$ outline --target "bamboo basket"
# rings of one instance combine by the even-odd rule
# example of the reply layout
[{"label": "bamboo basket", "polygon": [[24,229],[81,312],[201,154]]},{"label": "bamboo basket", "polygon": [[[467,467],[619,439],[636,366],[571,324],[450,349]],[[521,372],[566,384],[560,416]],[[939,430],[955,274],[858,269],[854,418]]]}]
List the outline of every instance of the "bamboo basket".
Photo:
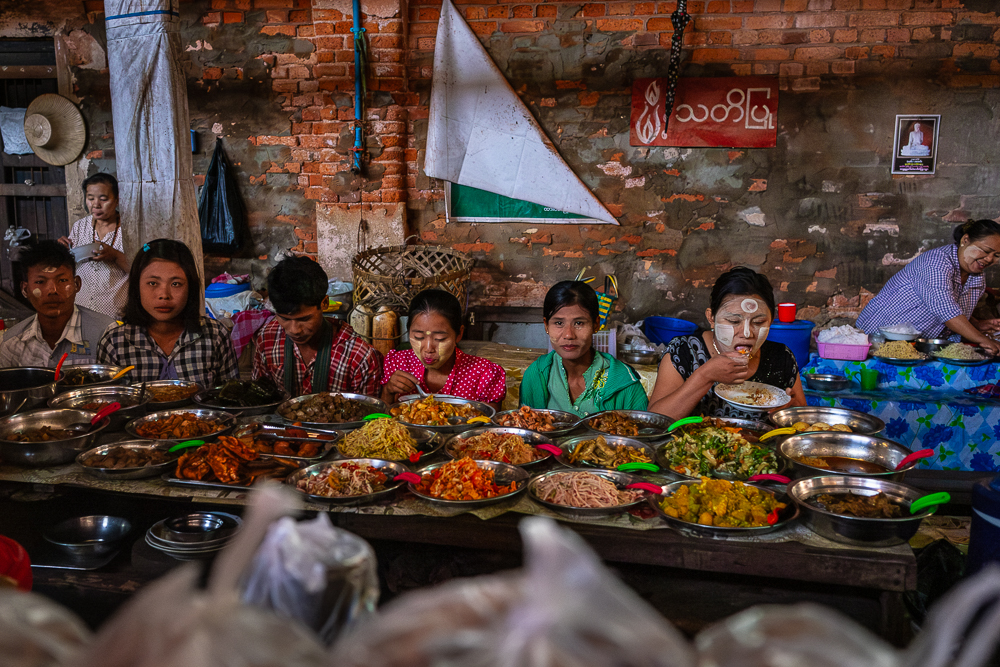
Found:
[{"label": "bamboo basket", "polygon": [[352,263],[354,282],[354,304],[364,304],[374,309],[384,305],[405,315],[413,296],[426,289],[441,289],[452,293],[459,301],[464,313],[467,308],[469,282],[474,261],[464,254],[442,246],[414,245],[405,245],[370,249],[358,253]]}]

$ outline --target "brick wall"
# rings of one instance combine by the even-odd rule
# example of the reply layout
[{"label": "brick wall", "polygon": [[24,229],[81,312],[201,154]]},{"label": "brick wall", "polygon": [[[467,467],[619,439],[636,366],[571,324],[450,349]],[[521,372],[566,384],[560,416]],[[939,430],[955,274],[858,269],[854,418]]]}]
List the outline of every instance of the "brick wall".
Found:
[{"label": "brick wall", "polygon": [[[811,316],[850,314],[919,248],[945,241],[952,223],[967,217],[997,217],[1000,207],[996,148],[1000,130],[990,111],[1000,103],[1000,15],[989,0],[711,0],[687,4],[694,18],[685,35],[684,76],[774,75],[780,78],[779,147],[765,150],[651,149],[628,146],[627,120],[631,80],[666,73],[673,2],[457,2],[459,9],[569,164],[619,219],[622,226],[444,224],[443,184],[422,174],[435,34],[441,0],[363,1],[372,62],[366,117],[368,164],[363,179],[348,171],[353,134],[353,42],[349,1],[345,0],[190,0],[181,4],[192,121],[201,141],[195,171],[205,171],[216,134],[221,136],[239,175],[261,258],[284,248],[350,254],[336,235],[353,241],[354,230],[317,227],[339,211],[401,216],[405,205],[407,232],[472,253],[477,261],[474,300],[497,305],[537,305],[548,285],[588,265],[620,276],[624,298],[618,304],[632,319],[656,312],[700,314],[715,275],[732,264],[756,266]],[[929,178],[891,178],[887,164],[895,113],[943,114],[939,175]],[[106,130],[92,139],[96,166],[113,166],[104,100],[96,73],[81,71],[78,85],[89,118],[101,118]],[[86,0],[91,23],[78,29],[100,33],[101,3]],[[247,261],[215,257],[211,268],[244,270]],[[748,210],[763,213],[764,227],[746,224]]]}]

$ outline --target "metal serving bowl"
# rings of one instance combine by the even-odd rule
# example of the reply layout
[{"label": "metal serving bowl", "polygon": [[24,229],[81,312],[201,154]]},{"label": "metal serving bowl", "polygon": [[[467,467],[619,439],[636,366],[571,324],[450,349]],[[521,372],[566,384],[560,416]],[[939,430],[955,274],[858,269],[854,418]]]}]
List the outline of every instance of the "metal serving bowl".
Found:
[{"label": "metal serving bowl", "polygon": [[19,431],[38,429],[47,426],[56,429],[64,428],[72,424],[89,423],[96,413],[87,411],[68,409],[50,409],[23,413],[0,419],[0,461],[9,464],[42,467],[60,465],[71,462],[80,452],[89,448],[100,433],[109,427],[110,419],[106,418],[89,432],[68,439],[41,442],[21,442],[9,440],[8,437]]},{"label": "metal serving bowl", "polygon": [[[671,464],[674,436],[697,430],[706,424],[694,423],[680,427],[674,431],[670,439],[656,446],[655,453],[655,460],[668,476],[682,480],[699,480],[701,477],[688,475],[672,469]],[[710,425],[715,421],[721,422],[721,426],[740,429],[740,435],[753,445],[770,449],[775,441],[769,440],[763,444],[759,444],[759,436],[772,429],[765,423],[754,420],[730,418],[706,418]],[[736,478],[728,473],[714,472],[712,476],[731,480]],[[779,455],[777,461],[777,472],[782,473],[786,465]]]},{"label": "metal serving bowl", "polygon": [[[320,463],[294,472],[286,478],[285,483],[309,499],[318,502],[349,506],[363,505],[382,500],[393,496],[403,483],[394,479],[397,474],[410,471],[404,464],[378,459],[359,458]],[[328,475],[330,470],[335,467],[339,467],[345,464],[365,465],[379,469],[389,478],[385,485],[385,489],[368,494],[342,497],[330,497],[310,494],[298,487],[299,483],[319,475]]]},{"label": "metal serving bowl", "polygon": [[926,338],[918,338],[916,341],[915,346],[918,351],[927,354],[931,354],[946,347],[952,343],[949,339],[937,338],[930,339]]},{"label": "metal serving bowl", "polygon": [[[795,520],[799,515],[798,505],[779,495],[777,500],[786,502],[786,507],[779,511],[776,524],[759,527],[728,527],[708,526],[689,522],[667,515],[659,503],[661,496],[653,495],[648,498],[648,503],[667,524],[682,533],[688,533],[702,537],[718,538],[731,537],[746,537],[762,535],[779,529]],[[691,486],[699,484],[701,480],[683,480],[668,484],[663,487],[663,497],[672,495],[682,486]],[[776,495],[774,491],[758,485],[747,484],[773,496]]]},{"label": "metal serving bowl", "polygon": [[172,458],[164,463],[140,467],[124,468],[117,468],[97,467],[86,465],[84,461],[94,455],[105,455],[116,449],[155,450],[161,450],[165,451],[175,443],[171,441],[149,440],[131,440],[102,445],[81,453],[76,458],[76,463],[80,465],[85,472],[99,479],[116,480],[139,479],[158,476],[176,466],[176,462],[182,452],[171,454]]},{"label": "metal serving bowl", "polygon": [[[551,431],[534,431],[549,437],[554,437],[568,434],[574,430],[582,423],[582,419],[571,413],[557,410],[547,409],[532,409],[532,412],[550,415],[553,419],[553,424],[556,428]],[[518,414],[520,410],[508,410],[508,411],[496,412],[491,419],[492,424],[507,428],[521,428],[514,426],[508,426],[501,423],[506,416]]]},{"label": "metal serving bowl", "polygon": [[[430,456],[438,451],[444,442],[444,438],[427,428],[402,424],[409,432],[412,438],[416,441],[414,446],[420,454],[421,458]],[[337,451],[340,458],[345,459],[355,458],[342,451],[341,447],[348,434],[344,433],[336,442]],[[408,462],[408,459],[398,459],[397,462]],[[362,458],[376,458],[370,456]]]},{"label": "metal serving bowl", "polygon": [[[494,483],[501,487],[516,483],[515,491],[498,497],[467,501],[453,501],[434,497],[417,491],[414,483],[408,483],[408,489],[419,498],[433,504],[456,510],[468,510],[477,509],[490,505],[502,503],[516,498],[526,491],[530,475],[522,468],[499,462],[475,460],[475,464],[481,469],[494,471]],[[444,462],[430,465],[417,472],[422,476],[428,474],[451,462]]]},{"label": "metal serving bowl", "polygon": [[[907,471],[918,465],[919,461],[915,461],[902,470],[896,472],[895,467],[907,456],[911,454],[911,450],[892,441],[868,435],[842,432],[814,432],[788,436],[778,447],[779,454],[789,462],[792,478],[823,475],[869,477],[879,479],[900,481]],[[803,457],[823,457],[835,456],[860,460],[878,464],[888,469],[885,473],[849,473],[811,466],[799,461]]]},{"label": "metal serving bowl", "polygon": [[834,374],[804,374],[807,386],[811,389],[819,391],[839,391],[845,389],[849,386],[850,381],[846,376]]},{"label": "metal serving bowl", "polygon": [[624,446],[630,446],[642,450],[655,465],[655,452],[650,444],[635,439],[622,436],[616,436],[597,432],[591,434],[566,438],[558,441],[558,445],[562,450],[562,454],[556,455],[556,460],[565,467],[576,468],[607,469],[587,461],[571,462],[568,457],[577,444],[584,441],[595,440],[599,437],[604,437],[607,444],[616,448]]},{"label": "metal serving bowl", "polygon": [[[152,439],[166,442],[170,441],[177,442],[193,439],[206,440],[228,432],[235,426],[236,416],[224,411],[200,408],[184,409],[185,408],[154,412],[133,420],[126,425],[125,431],[137,439]],[[141,435],[138,431],[139,427],[150,422],[169,418],[174,414],[190,413],[201,419],[211,419],[219,422],[219,426],[215,431],[203,435],[178,438],[151,438]]]},{"label": "metal serving bowl", "polygon": [[[197,383],[188,381],[174,380],[159,380],[146,383],[147,392],[151,395],[147,408],[158,411],[183,407],[192,403],[193,396],[201,389]],[[186,398],[169,401],[156,401],[150,390],[157,388],[164,388],[167,387],[173,387],[184,388],[191,391],[191,395]]]},{"label": "metal serving bowl", "polygon": [[[432,397],[438,402],[456,405],[468,405],[485,417],[490,420],[497,412],[493,407],[485,403],[448,395],[434,394]],[[459,433],[483,425],[474,423],[460,423],[440,426],[413,424],[422,428],[441,433]],[[421,399],[423,397],[415,397],[410,400],[402,400],[388,407],[390,412],[394,409]],[[402,419],[397,418],[401,423],[410,424]],[[401,398],[406,399],[411,398],[407,396]]]},{"label": "metal serving bowl", "polygon": [[58,548],[74,556],[81,557],[105,555],[113,551],[131,530],[131,523],[124,518],[102,515],[93,515],[74,518],[61,522],[44,533],[43,537]]},{"label": "metal serving bowl", "polygon": [[[99,386],[125,384],[128,373],[116,380],[110,379],[120,371],[122,367],[112,365],[90,364],[78,364],[80,365],[64,366],[61,370],[61,376],[57,384],[57,393]],[[87,382],[83,384],[70,384],[66,381],[78,370],[95,374],[103,378],[95,382]]]},{"label": "metal serving bowl", "polygon": [[657,352],[646,352],[629,351],[625,352],[621,352],[616,356],[620,360],[630,364],[645,365],[653,365],[658,364],[661,358],[661,354]]},{"label": "metal serving bowl", "polygon": [[[457,453],[457,449],[465,440],[489,433],[494,433],[500,435],[508,434],[519,436],[527,444],[533,447],[540,444],[555,445],[551,439],[544,435],[529,430],[510,427],[500,427],[491,426],[456,434],[447,440],[444,446],[444,453],[451,458],[460,458]],[[546,462],[552,457],[552,453],[544,450],[535,450],[543,456],[530,462],[516,465],[529,468],[536,467]]]},{"label": "metal serving bowl", "polygon": [[789,427],[798,422],[803,422],[811,425],[816,423],[837,424],[845,424],[851,427],[853,433],[868,435],[874,435],[881,432],[885,427],[884,421],[872,415],[842,408],[811,406],[786,408],[776,411],[769,416],[770,421],[777,427]]},{"label": "metal serving bowl", "polygon": [[[811,530],[828,539],[845,544],[874,547],[882,547],[905,543],[916,533],[922,520],[935,512],[937,507],[931,507],[911,516],[908,510],[910,503],[925,495],[923,491],[887,480],[867,477],[824,476],[796,480],[788,486],[787,493],[795,504],[801,508],[805,523]],[[832,513],[811,503],[809,499],[824,493],[849,493],[872,496],[882,491],[892,500],[903,505],[904,516],[900,518],[862,518]]]},{"label": "metal serving bowl", "polygon": [[581,473],[604,478],[612,482],[620,491],[630,484],[644,481],[641,477],[618,471],[574,468],[555,470],[543,473],[531,479],[528,486],[528,495],[532,501],[544,507],[560,514],[575,518],[591,518],[608,516],[621,513],[637,506],[645,502],[646,494],[641,495],[633,502],[610,507],[594,508],[578,507],[558,504],[544,500],[539,496],[537,487],[540,482],[550,478],[573,473]]},{"label": "metal serving bowl", "polygon": [[202,390],[195,394],[192,398],[193,403],[201,407],[229,412],[239,416],[257,416],[275,413],[277,407],[289,399],[289,394],[281,389],[281,399],[265,404],[250,406],[233,406],[220,404],[217,399],[222,387]]},{"label": "metal serving bowl", "polygon": [[44,404],[56,393],[55,371],[51,368],[39,367],[16,367],[0,369],[0,416],[5,416],[28,410]]},{"label": "metal serving bowl", "polygon": [[189,514],[167,519],[164,523],[162,533],[164,539],[174,542],[193,543],[199,543],[213,540],[218,538],[226,523],[222,516],[208,512],[194,512]]},{"label": "metal serving bowl", "polygon": [[[360,427],[366,424],[364,420],[338,423],[332,422],[312,422],[304,420],[295,420],[282,417],[279,412],[279,417],[283,422],[300,424],[306,426],[344,430],[348,430]],[[370,408],[369,414],[378,413],[388,413],[388,407],[383,401],[364,395],[341,392],[327,392],[333,394],[339,394],[344,398],[364,404]],[[309,394],[287,400],[278,405],[273,412],[277,413],[280,409],[288,407],[293,408],[313,398],[318,394]]]},{"label": "metal serving bowl", "polygon": [[599,418],[608,414],[615,413],[622,415],[640,424],[639,435],[625,436],[636,440],[647,441],[663,439],[670,434],[666,431],[675,420],[669,417],[656,413],[637,410],[608,410],[591,415],[581,422],[589,431],[602,435],[611,435],[606,432],[601,431],[594,426]]},{"label": "metal serving bowl", "polygon": [[112,385],[106,386],[95,386],[64,392],[50,399],[48,403],[50,408],[64,408],[79,409],[83,406],[96,401],[107,402],[119,402],[123,407],[110,416],[109,431],[121,431],[127,422],[145,414],[149,400],[148,394],[140,401],[140,389],[136,387]]}]

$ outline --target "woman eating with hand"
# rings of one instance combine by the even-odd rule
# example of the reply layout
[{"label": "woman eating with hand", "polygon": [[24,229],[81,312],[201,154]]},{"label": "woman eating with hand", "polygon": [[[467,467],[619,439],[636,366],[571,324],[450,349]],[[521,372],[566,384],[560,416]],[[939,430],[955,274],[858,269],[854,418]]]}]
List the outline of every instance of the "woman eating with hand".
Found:
[{"label": "woman eating with hand", "polygon": [[544,325],[554,350],[534,361],[524,373],[520,391],[520,403],[536,409],[553,409],[572,413],[582,417],[601,411],[617,409],[646,410],[648,401],[638,374],[628,365],[603,352],[595,350],[592,343],[599,318],[599,306],[596,294],[588,284],[580,281],[562,281],[553,286],[546,295],[543,306]]},{"label": "woman eating with hand", "polygon": [[1000,354],[1000,345],[986,334],[1000,330],[1000,319],[978,320],[971,316],[985,289],[984,271],[1000,258],[1000,224],[991,220],[970,220],[953,230],[954,243],[939,247],[919,255],[891,278],[875,297],[870,300],[858,318],[855,326],[870,334],[874,334],[884,327],[910,323],[926,338],[946,337],[957,342],[961,338],[980,345],[991,354]]},{"label": "woman eating with hand", "polygon": [[400,395],[417,393],[419,386],[424,392],[446,394],[489,404],[498,410],[506,394],[506,374],[502,367],[485,359],[464,353],[457,346],[464,332],[462,309],[456,297],[447,291],[432,289],[419,292],[411,302],[408,315],[408,335],[412,350],[392,350],[387,354],[384,366],[382,399],[389,404],[395,402]]},{"label": "woman eating with hand", "polygon": [[182,380],[195,382],[204,388],[214,387],[238,376],[237,358],[228,332],[220,322],[201,316],[202,285],[191,251],[181,242],[168,239],[158,239],[145,244],[132,263],[129,276],[128,293],[123,324],[107,329],[98,344],[97,363],[135,367],[131,374],[135,382],[162,380]]},{"label": "woman eating with hand", "polygon": [[761,413],[743,410],[720,399],[712,390],[715,383],[732,384],[747,381],[760,382],[785,389],[792,398],[790,406],[805,406],[806,402],[794,355],[785,345],[766,340],[775,310],[773,290],[766,276],[740,266],[721,275],[714,285],[706,318],[711,328],[672,339],[660,364],[650,403],[650,410],[676,418],[697,414],[714,417],[728,417],[759,420]]}]

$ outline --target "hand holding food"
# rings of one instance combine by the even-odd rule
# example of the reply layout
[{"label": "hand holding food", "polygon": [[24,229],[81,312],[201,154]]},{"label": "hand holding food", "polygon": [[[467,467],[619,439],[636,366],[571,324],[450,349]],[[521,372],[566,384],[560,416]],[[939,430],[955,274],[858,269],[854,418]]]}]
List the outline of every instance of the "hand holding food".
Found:
[{"label": "hand holding food", "polygon": [[736,384],[744,381],[750,376],[749,367],[749,358],[742,355],[731,356],[725,355],[716,355],[710,359],[697,370],[703,371],[709,381],[727,384]]},{"label": "hand holding food", "polygon": [[386,384],[386,389],[397,396],[417,393],[419,381],[413,374],[401,370],[397,370],[390,376],[389,380]]}]

